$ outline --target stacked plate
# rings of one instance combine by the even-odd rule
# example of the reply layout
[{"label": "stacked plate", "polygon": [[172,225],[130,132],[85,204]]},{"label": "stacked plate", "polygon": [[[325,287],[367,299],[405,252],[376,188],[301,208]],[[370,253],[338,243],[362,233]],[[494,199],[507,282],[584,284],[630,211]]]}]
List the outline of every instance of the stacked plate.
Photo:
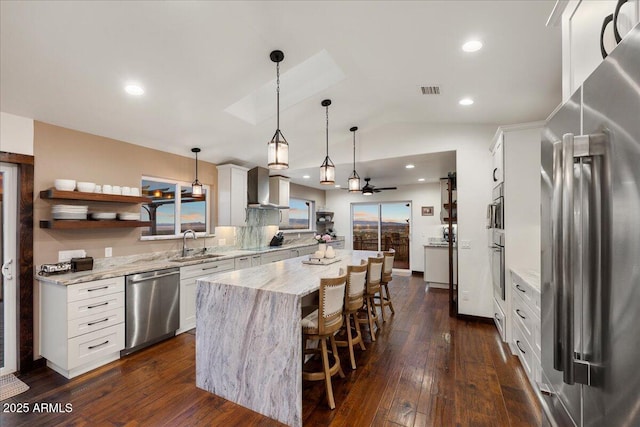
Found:
[{"label": "stacked plate", "polygon": [[116,213],[110,212],[98,212],[94,213],[91,213],[91,218],[95,220],[112,220],[116,219]]},{"label": "stacked plate", "polygon": [[140,219],[140,212],[134,213],[128,212],[130,213],[119,213],[118,215],[118,219],[120,220],[139,221]]},{"label": "stacked plate", "polygon": [[61,220],[86,220],[87,218],[88,206],[64,205],[53,205],[52,208],[52,215],[53,219]]}]

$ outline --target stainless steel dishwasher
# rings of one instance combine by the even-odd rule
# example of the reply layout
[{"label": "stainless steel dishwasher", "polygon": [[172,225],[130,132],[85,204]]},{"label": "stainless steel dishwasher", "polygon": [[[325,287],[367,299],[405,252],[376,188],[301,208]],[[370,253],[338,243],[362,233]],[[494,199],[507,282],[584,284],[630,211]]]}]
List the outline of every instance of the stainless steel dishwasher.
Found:
[{"label": "stainless steel dishwasher", "polygon": [[180,287],[179,268],[172,268],[126,276],[125,287],[125,302],[126,320],[125,349],[121,351],[121,355],[126,355],[175,335],[175,331],[179,328],[180,318]]}]

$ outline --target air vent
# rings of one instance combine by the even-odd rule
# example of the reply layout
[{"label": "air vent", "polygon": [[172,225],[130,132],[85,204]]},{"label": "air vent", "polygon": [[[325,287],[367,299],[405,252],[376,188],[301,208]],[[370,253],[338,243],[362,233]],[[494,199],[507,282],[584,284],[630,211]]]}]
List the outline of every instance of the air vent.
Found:
[{"label": "air vent", "polygon": [[438,85],[434,85],[430,86],[422,86],[421,89],[423,95],[439,95],[440,93],[440,86]]}]

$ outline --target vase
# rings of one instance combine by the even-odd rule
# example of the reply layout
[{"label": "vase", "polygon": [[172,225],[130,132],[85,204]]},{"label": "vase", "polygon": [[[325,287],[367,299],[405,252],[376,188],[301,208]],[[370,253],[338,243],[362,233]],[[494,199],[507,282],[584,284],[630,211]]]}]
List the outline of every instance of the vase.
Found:
[{"label": "vase", "polygon": [[325,252],[326,252],[327,248],[327,247],[326,243],[322,243],[318,244],[318,251]]}]

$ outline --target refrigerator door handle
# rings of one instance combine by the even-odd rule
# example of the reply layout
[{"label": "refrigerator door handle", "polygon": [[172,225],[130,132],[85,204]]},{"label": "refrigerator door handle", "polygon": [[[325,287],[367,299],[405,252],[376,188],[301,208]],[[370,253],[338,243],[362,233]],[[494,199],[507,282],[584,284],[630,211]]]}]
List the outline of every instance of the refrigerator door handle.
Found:
[{"label": "refrigerator door handle", "polygon": [[563,265],[562,260],[563,246],[563,228],[562,197],[564,188],[563,181],[563,149],[562,141],[556,141],[553,147],[553,188],[551,212],[552,220],[552,274],[551,281],[553,293],[553,368],[558,371],[563,371],[563,345],[562,334],[564,317],[562,301],[563,297],[563,285],[562,277]]},{"label": "refrigerator door handle", "polygon": [[572,265],[573,265],[572,247],[573,238],[574,190],[574,134],[568,133],[563,135],[562,144],[562,177],[563,183],[561,205],[562,242],[560,282],[561,292],[561,303],[562,318],[560,319],[562,348],[561,360],[563,373],[563,381],[567,384],[574,384],[575,372],[573,363],[574,357],[574,290]]}]

